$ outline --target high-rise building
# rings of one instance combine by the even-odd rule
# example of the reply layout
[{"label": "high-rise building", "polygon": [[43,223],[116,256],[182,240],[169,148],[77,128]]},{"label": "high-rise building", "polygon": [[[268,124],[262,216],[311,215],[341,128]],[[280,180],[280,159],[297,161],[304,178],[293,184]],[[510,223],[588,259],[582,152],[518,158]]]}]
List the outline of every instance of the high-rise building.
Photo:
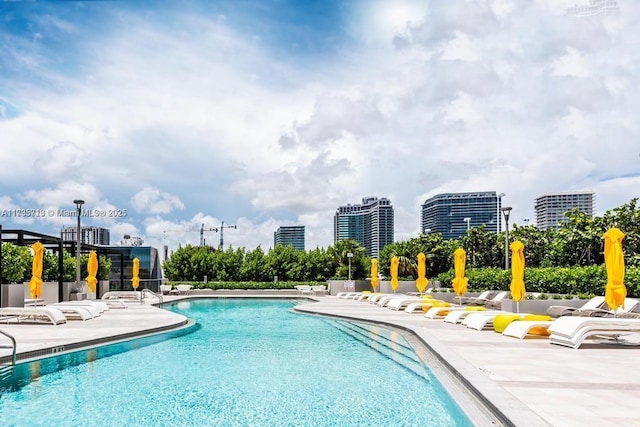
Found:
[{"label": "high-rise building", "polygon": [[125,234],[118,244],[121,246],[128,246],[139,247],[143,246],[144,242],[144,241],[141,237],[137,236],[133,236],[126,234]]},{"label": "high-rise building", "polygon": [[427,199],[422,206],[421,223],[421,230],[423,234],[434,233],[439,233],[446,239],[454,239],[466,235],[467,229],[485,225],[485,230],[491,232],[499,232],[501,221],[500,213],[501,205],[501,197],[497,195],[495,191],[487,192],[447,193],[436,195]]},{"label": "high-rise building", "polygon": [[383,247],[394,242],[394,211],[389,198],[366,197],[362,199],[362,204],[340,206],[334,216],[334,241],[349,239],[355,240],[366,249],[366,255],[377,259]]},{"label": "high-rise building", "polygon": [[567,15],[576,16],[594,16],[598,15],[611,16],[617,16],[621,12],[617,0],[590,0],[589,4],[576,5],[566,9]]},{"label": "high-rise building", "polygon": [[593,216],[595,196],[593,192],[577,192],[571,193],[545,194],[535,199],[536,224],[539,229],[544,230],[549,228],[556,229],[560,227],[567,219],[564,214],[576,209],[592,217]]},{"label": "high-rise building", "polygon": [[[94,245],[110,245],[110,234],[109,229],[101,227],[89,226],[81,226],[80,233],[81,242],[84,243]],[[77,241],[77,227],[67,227],[62,229],[61,238],[65,241]]]},{"label": "high-rise building", "polygon": [[294,249],[304,251],[305,249],[305,226],[281,226],[274,233],[274,247],[277,245],[291,245]]}]

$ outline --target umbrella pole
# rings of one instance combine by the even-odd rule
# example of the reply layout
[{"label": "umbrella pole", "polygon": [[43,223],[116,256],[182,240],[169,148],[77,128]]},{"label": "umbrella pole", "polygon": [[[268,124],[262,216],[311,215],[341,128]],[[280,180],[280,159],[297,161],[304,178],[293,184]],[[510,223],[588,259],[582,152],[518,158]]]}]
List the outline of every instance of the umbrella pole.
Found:
[{"label": "umbrella pole", "polygon": [[515,312],[519,313],[519,301],[516,302],[517,311]]}]

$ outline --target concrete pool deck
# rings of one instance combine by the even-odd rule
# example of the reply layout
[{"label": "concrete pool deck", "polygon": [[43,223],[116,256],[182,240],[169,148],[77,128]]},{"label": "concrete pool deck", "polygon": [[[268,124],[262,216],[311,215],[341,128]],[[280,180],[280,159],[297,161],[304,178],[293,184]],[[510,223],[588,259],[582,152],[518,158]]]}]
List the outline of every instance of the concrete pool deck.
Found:
[{"label": "concrete pool deck", "polygon": [[[551,425],[555,426],[596,425],[634,426],[638,424],[640,401],[640,371],[636,368],[640,347],[588,344],[577,350],[549,344],[547,339],[532,339],[520,340],[503,336],[492,331],[475,331],[460,325],[447,324],[440,320],[429,320],[420,315],[391,310],[368,303],[329,297],[313,297],[311,301],[296,306],[294,310],[304,313],[337,317],[393,325],[412,332],[434,352],[460,377],[478,391],[516,426]],[[72,349],[87,343],[97,345],[145,334],[183,327],[187,320],[184,316],[148,305],[130,302],[128,309],[112,309],[97,318],[86,321],[70,321],[62,325],[0,324],[0,328],[16,337],[18,353],[23,355],[41,353],[40,357],[50,356],[53,348]],[[219,294],[164,297],[164,302],[170,302],[185,299],[219,297]],[[278,297],[274,295],[254,295],[247,293],[238,295],[224,295],[224,297]],[[9,350],[0,348],[0,356],[8,356]],[[278,295],[292,300],[297,295]],[[6,339],[0,336],[1,344],[5,344]]]}]

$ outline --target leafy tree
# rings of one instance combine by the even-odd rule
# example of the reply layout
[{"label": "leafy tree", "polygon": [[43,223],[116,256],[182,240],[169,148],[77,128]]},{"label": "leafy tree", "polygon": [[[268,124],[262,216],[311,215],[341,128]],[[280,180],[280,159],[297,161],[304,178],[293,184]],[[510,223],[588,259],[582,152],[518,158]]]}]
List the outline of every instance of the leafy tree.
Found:
[{"label": "leafy tree", "polygon": [[269,271],[273,273],[273,276],[277,276],[278,280],[300,280],[299,277],[302,276],[302,269],[300,251],[296,250],[290,245],[277,245],[269,251],[266,264]]},{"label": "leafy tree", "polygon": [[240,272],[242,280],[251,281],[262,281],[260,282],[270,281],[273,277],[267,269],[265,253],[259,245],[255,250],[246,252],[243,264]]},{"label": "leafy tree", "polygon": [[324,281],[332,277],[335,271],[332,264],[331,259],[328,252],[322,248],[317,248],[306,252],[303,256],[305,264],[305,269],[307,273],[305,280],[318,281]]},{"label": "leafy tree", "polygon": [[544,266],[550,262],[548,256],[551,244],[555,235],[554,229],[541,230],[534,225],[520,226],[514,225],[513,229],[510,233],[511,241],[520,240],[524,245],[525,251],[526,265],[530,267],[539,267]]},{"label": "leafy tree", "polygon": [[600,224],[586,214],[577,210],[565,214],[567,221],[555,232],[554,237],[550,243],[548,255],[549,263],[553,266],[568,266],[581,265],[583,266],[602,263],[604,259],[600,252],[602,245],[602,235],[605,231]]},{"label": "leafy tree", "polygon": [[30,264],[31,256],[27,247],[17,246],[11,243],[3,243],[1,248],[2,252],[2,282],[23,282],[28,271],[30,275]]},{"label": "leafy tree", "polygon": [[[602,239],[602,235],[608,229],[612,227],[616,227],[620,229],[625,233],[625,237],[623,241],[623,246],[625,253],[625,260],[628,266],[640,266],[640,207],[638,207],[638,198],[634,198],[630,202],[606,212],[602,217],[593,219],[598,231],[601,231],[599,238]],[[602,255],[603,257],[603,242],[599,246]]]}]

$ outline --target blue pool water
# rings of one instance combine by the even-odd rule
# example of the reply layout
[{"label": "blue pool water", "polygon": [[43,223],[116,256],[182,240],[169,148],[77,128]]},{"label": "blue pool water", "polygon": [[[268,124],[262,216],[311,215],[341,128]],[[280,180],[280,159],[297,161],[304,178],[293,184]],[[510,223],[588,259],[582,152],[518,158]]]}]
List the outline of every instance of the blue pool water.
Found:
[{"label": "blue pool water", "polygon": [[399,426],[408,425],[449,426],[468,426],[472,424],[429,371],[420,364],[404,339],[397,333],[386,329],[337,321],[291,312],[292,302],[269,300],[210,299],[178,303],[167,307],[197,321],[202,326],[193,332],[165,340],[138,340],[58,357],[19,366],[11,384],[0,387],[0,419],[3,426],[303,426]]}]

